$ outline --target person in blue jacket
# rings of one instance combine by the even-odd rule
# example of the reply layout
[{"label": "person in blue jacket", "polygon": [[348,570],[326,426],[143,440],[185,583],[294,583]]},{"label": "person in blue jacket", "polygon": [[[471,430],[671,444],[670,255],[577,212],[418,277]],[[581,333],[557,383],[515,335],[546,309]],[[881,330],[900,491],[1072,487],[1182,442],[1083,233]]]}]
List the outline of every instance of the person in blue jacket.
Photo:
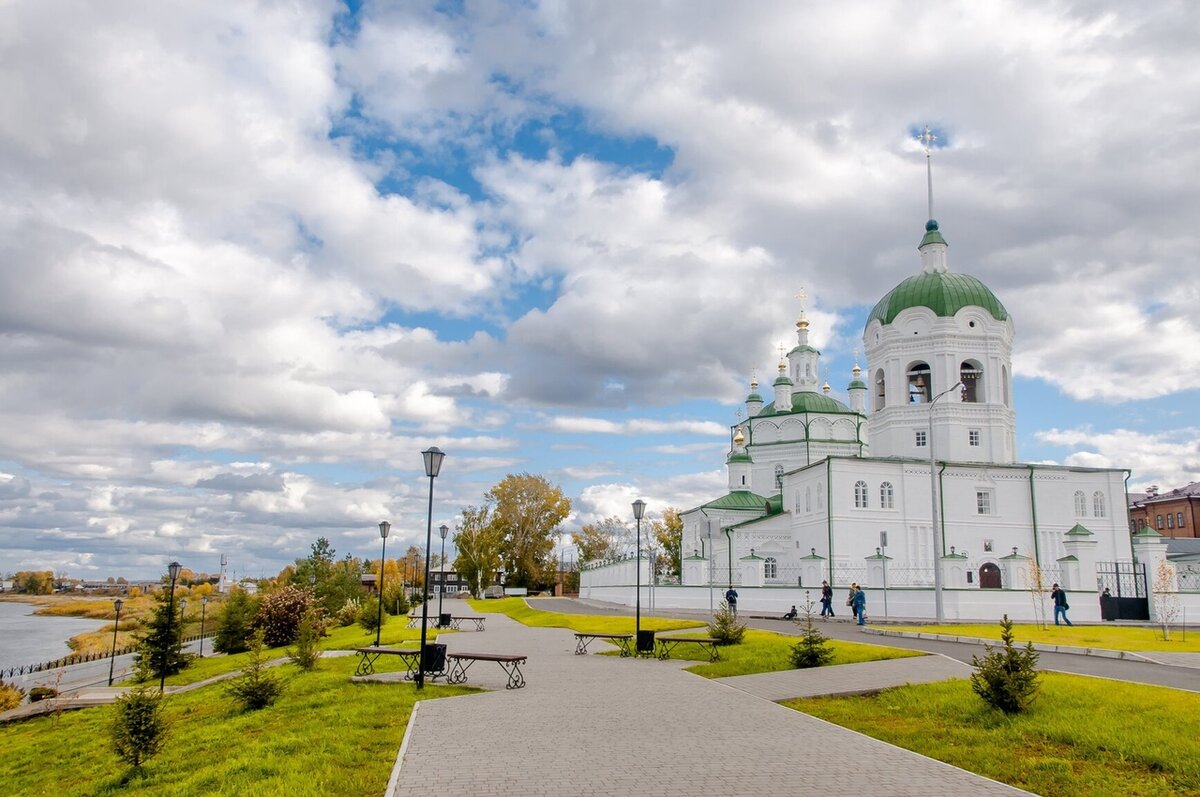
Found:
[{"label": "person in blue jacket", "polygon": [[1069,607],[1065,593],[1056,582],[1052,586],[1051,596],[1054,604],[1054,619],[1055,625],[1060,625],[1060,616],[1067,626],[1073,626],[1066,613]]},{"label": "person in blue jacket", "polygon": [[865,610],[866,600],[865,593],[857,584],[853,584],[853,590],[854,590],[851,602],[854,613],[857,617],[857,625],[865,625]]}]

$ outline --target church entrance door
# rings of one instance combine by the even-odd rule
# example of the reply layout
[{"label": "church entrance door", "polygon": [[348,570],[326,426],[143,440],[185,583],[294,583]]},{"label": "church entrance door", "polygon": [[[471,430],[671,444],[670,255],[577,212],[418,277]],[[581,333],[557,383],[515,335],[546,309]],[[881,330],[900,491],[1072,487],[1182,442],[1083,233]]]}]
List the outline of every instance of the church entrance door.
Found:
[{"label": "church entrance door", "polygon": [[979,574],[979,582],[980,588],[987,589],[1001,589],[1001,570],[993,563],[986,563],[980,567]]}]

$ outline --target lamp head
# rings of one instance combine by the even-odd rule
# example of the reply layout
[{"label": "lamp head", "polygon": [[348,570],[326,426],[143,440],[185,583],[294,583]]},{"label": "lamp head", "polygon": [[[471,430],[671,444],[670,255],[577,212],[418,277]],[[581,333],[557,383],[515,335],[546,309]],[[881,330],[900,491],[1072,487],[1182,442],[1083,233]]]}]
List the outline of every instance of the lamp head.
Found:
[{"label": "lamp head", "polygon": [[446,539],[449,531],[449,527],[443,523],[439,528],[440,536],[442,540]]},{"label": "lamp head", "polygon": [[426,475],[431,478],[437,477],[439,473],[445,453],[435,446],[431,446],[430,448],[422,452],[425,468]]},{"label": "lamp head", "polygon": [[381,538],[385,539],[389,536],[391,525],[388,521],[384,520],[379,523],[379,530]]},{"label": "lamp head", "polygon": [[201,601],[202,605],[206,605],[209,601],[209,600],[208,596],[202,596]]},{"label": "lamp head", "polygon": [[633,509],[635,520],[642,520],[644,513],[646,504],[643,500],[639,499],[633,503]]},{"label": "lamp head", "polygon": [[173,561],[168,566],[169,575],[173,583],[177,579],[181,571],[181,567],[180,563]]},{"label": "lamp head", "polygon": [[122,599],[118,598],[114,600],[114,607],[116,612],[119,613],[123,605]]}]

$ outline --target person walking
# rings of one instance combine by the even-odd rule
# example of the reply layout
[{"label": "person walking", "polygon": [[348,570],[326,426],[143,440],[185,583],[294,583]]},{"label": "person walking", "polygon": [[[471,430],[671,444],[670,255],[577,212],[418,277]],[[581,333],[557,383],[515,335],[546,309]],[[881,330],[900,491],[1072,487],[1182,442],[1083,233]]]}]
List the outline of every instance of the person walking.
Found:
[{"label": "person walking", "polygon": [[731,586],[725,594],[725,599],[733,616],[737,617],[737,606],[738,594],[736,590]]},{"label": "person walking", "polygon": [[1054,606],[1054,621],[1056,626],[1061,624],[1059,620],[1060,616],[1067,626],[1073,625],[1067,616],[1067,611],[1069,608],[1065,592],[1059,586],[1057,582],[1052,585],[1051,595]]},{"label": "person walking", "polygon": [[833,592],[832,588],[827,581],[822,581],[821,602],[822,606],[821,617],[834,617],[834,612],[832,608]]},{"label": "person walking", "polygon": [[846,601],[846,606],[852,608],[852,614],[856,620],[857,618],[857,610],[854,605],[854,600],[855,594],[858,589],[857,583],[852,582],[848,594]]},{"label": "person walking", "polygon": [[852,600],[852,604],[853,610],[857,618],[857,624],[861,626],[865,624],[865,609],[866,601],[865,592],[855,584],[853,587],[854,592]]}]

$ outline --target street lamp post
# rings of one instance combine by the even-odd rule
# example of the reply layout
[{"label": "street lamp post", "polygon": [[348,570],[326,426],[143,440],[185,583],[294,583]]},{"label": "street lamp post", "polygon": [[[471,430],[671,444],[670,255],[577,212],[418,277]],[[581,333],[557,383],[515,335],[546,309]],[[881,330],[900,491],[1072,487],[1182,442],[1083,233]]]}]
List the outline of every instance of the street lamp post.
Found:
[{"label": "street lamp post", "polygon": [[[174,591],[177,580],[181,570],[181,565],[176,561],[172,561],[168,567],[170,579],[169,608],[168,614],[167,637],[166,641],[169,646],[173,633],[174,611]],[[166,656],[164,655],[159,663],[160,675],[160,693],[164,692],[165,684]],[[169,648],[162,651],[165,654]]]},{"label": "street lamp post", "polygon": [[963,386],[960,380],[954,385],[938,394],[929,402],[928,421],[928,441],[930,457],[931,494],[932,498],[931,513],[932,521],[935,606],[936,621],[940,623],[944,621],[941,566],[940,561],[941,555],[939,525],[939,505],[937,487],[933,423],[934,407],[940,398]]},{"label": "street lamp post", "polygon": [[713,530],[713,522],[712,518],[706,518],[707,524],[708,552],[708,564],[707,566],[709,577],[710,619],[715,618],[714,602],[713,595],[713,542],[712,538]]},{"label": "street lamp post", "polygon": [[635,573],[636,595],[635,601],[636,611],[635,627],[636,631],[636,645],[640,646],[641,642],[640,615],[640,559],[641,555],[640,534],[640,523],[643,516],[646,504],[643,500],[639,499],[632,504],[636,525],[636,554]]},{"label": "street lamp post", "polygon": [[565,593],[565,583],[563,569],[563,532],[560,528],[556,533],[560,552],[560,559],[558,571],[557,585],[557,597],[562,597]]},{"label": "street lamp post", "polygon": [[116,615],[114,623],[112,650],[110,657],[110,670],[108,680],[108,686],[112,686],[114,678],[115,652],[119,622],[120,612],[123,604],[122,599],[118,598],[114,600],[114,607]]},{"label": "street lamp post", "polygon": [[201,596],[202,614],[200,636],[199,657],[203,658],[203,651],[205,627],[206,606],[209,600],[207,596]]},{"label": "street lamp post", "polygon": [[[429,555],[431,548],[433,492],[434,480],[438,475],[445,455],[437,446],[433,446],[422,452],[426,474],[429,479],[429,490],[427,524],[427,542],[425,552],[424,580],[422,589],[427,593],[429,580]],[[417,690],[423,689],[426,658],[426,651],[428,616],[428,594],[422,599],[422,612],[420,658],[415,679]]]},{"label": "street lamp post", "polygon": [[380,639],[382,623],[383,590],[384,574],[386,558],[386,540],[390,532],[391,524],[386,520],[380,522],[378,527],[382,542],[382,546],[381,557],[377,587],[378,592],[377,597],[377,633],[375,643],[377,647],[380,645]]},{"label": "street lamp post", "polygon": [[439,526],[439,532],[442,540],[441,553],[440,575],[439,582],[439,628],[442,613],[443,599],[445,583],[445,576],[446,572],[445,567],[445,542],[449,529],[445,523]]}]

